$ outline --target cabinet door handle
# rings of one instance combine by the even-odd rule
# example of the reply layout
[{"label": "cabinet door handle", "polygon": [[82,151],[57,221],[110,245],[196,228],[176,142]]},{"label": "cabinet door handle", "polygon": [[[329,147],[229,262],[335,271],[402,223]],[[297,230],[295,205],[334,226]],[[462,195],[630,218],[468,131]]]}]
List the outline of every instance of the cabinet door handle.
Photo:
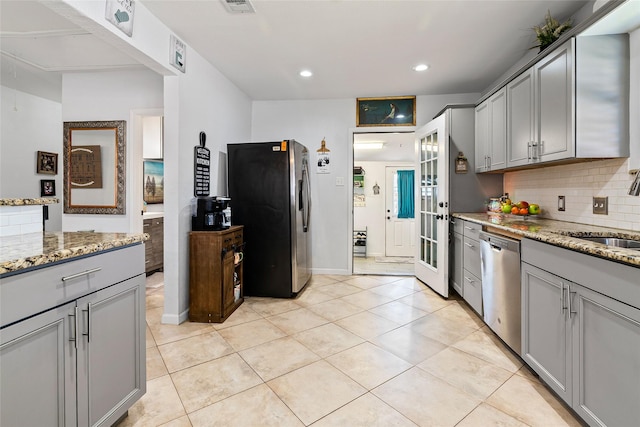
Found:
[{"label": "cabinet door handle", "polygon": [[563,283],[561,283],[561,296],[560,300],[561,304],[561,312],[565,313],[564,312],[567,308],[565,305],[565,284]]},{"label": "cabinet door handle", "polygon": [[470,244],[466,242],[464,244],[469,247],[472,248],[476,247],[475,246]]},{"label": "cabinet door handle", "polygon": [[492,160],[491,156],[487,156],[487,169],[490,170],[492,165]]},{"label": "cabinet door handle", "polygon": [[67,276],[62,277],[61,280],[64,282],[80,277],[86,275],[97,272],[101,270],[101,267],[96,267],[98,268],[95,268],[78,273]]},{"label": "cabinet door handle", "polygon": [[87,310],[82,310],[83,314],[85,311],[87,314],[87,332],[82,334],[82,335],[87,337],[87,342],[90,342],[91,326],[91,302],[90,304],[89,302]]},{"label": "cabinet door handle", "polygon": [[473,228],[468,226],[464,226],[464,229],[471,230],[473,230]]},{"label": "cabinet door handle", "polygon": [[464,277],[465,279],[466,280],[471,283],[475,283],[475,280],[472,279],[466,276]]},{"label": "cabinet door handle", "polygon": [[73,331],[73,336],[69,338],[69,342],[74,342],[74,348],[77,348],[77,341],[78,321],[78,315],[77,311],[78,309],[77,305],[74,309],[73,314],[69,314],[69,317],[72,317],[73,319],[72,327]]},{"label": "cabinet door handle", "polygon": [[569,317],[570,319],[572,316],[572,314],[577,314],[577,311],[573,311],[572,306],[572,302],[571,304],[572,298],[572,294],[576,295],[576,292],[571,292],[568,284],[567,287],[568,305]]}]

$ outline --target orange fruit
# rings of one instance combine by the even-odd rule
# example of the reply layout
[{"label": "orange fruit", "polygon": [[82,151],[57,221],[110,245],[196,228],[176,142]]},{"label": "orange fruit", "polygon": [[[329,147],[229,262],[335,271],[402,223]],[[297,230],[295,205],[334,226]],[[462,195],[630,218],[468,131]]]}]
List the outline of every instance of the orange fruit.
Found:
[{"label": "orange fruit", "polygon": [[513,206],[511,210],[511,213],[514,214],[518,214],[519,212],[519,208],[517,206]]},{"label": "orange fruit", "polygon": [[522,215],[527,215],[528,213],[528,208],[522,208],[520,209],[519,210],[519,214]]}]

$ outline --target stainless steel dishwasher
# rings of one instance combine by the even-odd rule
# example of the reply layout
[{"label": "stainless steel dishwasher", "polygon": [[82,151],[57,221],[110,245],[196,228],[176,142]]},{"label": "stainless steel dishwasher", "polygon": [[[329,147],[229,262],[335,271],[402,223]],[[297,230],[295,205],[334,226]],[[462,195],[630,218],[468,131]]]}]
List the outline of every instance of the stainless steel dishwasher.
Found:
[{"label": "stainless steel dishwasher", "polygon": [[484,321],[515,353],[521,354],[521,285],[520,262],[520,241],[482,231],[479,233],[481,265],[483,310]]}]

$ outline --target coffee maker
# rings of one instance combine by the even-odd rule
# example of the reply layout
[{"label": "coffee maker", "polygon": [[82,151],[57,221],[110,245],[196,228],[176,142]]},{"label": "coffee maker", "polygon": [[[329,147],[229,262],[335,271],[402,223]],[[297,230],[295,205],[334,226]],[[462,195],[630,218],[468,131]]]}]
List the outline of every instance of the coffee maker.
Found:
[{"label": "coffee maker", "polygon": [[226,220],[224,211],[228,206],[230,200],[228,198],[208,197],[197,197],[192,205],[192,231],[218,231],[228,229],[229,227]]}]

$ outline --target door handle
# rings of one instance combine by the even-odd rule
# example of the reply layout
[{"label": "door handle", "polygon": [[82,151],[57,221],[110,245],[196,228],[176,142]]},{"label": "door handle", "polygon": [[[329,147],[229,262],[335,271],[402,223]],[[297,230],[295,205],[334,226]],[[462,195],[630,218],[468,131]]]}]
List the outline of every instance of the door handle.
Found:
[{"label": "door handle", "polygon": [[390,220],[392,218],[389,216],[387,216],[387,220]]},{"label": "door handle", "polygon": [[436,215],[436,219],[439,220],[443,219],[444,217],[445,216],[441,214],[437,214],[439,215]]}]

